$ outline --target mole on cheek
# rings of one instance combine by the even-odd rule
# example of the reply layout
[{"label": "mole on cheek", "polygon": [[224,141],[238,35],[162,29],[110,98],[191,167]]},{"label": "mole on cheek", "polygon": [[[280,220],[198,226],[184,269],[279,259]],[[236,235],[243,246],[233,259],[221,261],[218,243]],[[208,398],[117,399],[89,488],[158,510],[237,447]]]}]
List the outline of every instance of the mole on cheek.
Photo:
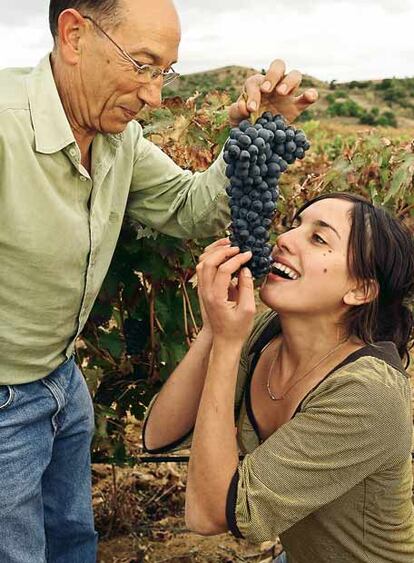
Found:
[{"label": "mole on cheek", "polygon": [[324,272],[325,273],[329,272],[328,271],[325,267]]}]

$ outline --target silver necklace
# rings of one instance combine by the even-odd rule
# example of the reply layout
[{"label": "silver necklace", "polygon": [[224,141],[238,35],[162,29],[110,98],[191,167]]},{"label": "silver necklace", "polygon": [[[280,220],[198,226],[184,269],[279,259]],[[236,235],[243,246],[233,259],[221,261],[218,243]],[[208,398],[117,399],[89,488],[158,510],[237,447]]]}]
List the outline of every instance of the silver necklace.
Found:
[{"label": "silver necklace", "polygon": [[267,385],[266,385],[269,396],[273,401],[279,401],[284,400],[294,386],[295,386],[315,369],[325,360],[329,357],[336,351],[342,347],[349,340],[347,339],[339,343],[332,349],[326,354],[315,364],[308,370],[287,389],[283,394],[278,397],[272,391],[270,387],[270,381],[273,370],[277,358],[279,358],[281,349],[279,348],[278,354],[273,358],[271,366],[269,370],[269,374],[267,380]]}]

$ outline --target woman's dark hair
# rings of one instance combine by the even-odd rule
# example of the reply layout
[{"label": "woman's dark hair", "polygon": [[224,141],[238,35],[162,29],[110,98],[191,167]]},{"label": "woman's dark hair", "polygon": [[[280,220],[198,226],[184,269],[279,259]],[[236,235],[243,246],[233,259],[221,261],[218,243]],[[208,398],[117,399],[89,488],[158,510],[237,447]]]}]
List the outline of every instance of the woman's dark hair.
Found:
[{"label": "woman's dark hair", "polygon": [[348,201],[353,204],[351,215],[352,222],[348,247],[348,266],[350,273],[368,289],[374,279],[378,287],[378,296],[372,301],[362,305],[351,307],[343,320],[349,335],[355,335],[367,344],[386,340],[394,342],[401,358],[406,360],[406,367],[410,362],[409,351],[412,345],[413,331],[413,314],[410,306],[414,291],[414,241],[411,232],[401,221],[393,217],[384,209],[376,206],[361,196],[345,192],[339,192],[321,195],[305,203],[297,212],[296,216],[300,214],[313,203],[326,199],[339,199]]},{"label": "woman's dark hair", "polygon": [[61,13],[65,10],[72,8],[86,15],[94,16],[99,23],[105,23],[111,27],[114,27],[120,23],[120,0],[51,0],[49,6],[49,24],[51,33],[54,40],[56,40],[58,33],[58,20]]}]

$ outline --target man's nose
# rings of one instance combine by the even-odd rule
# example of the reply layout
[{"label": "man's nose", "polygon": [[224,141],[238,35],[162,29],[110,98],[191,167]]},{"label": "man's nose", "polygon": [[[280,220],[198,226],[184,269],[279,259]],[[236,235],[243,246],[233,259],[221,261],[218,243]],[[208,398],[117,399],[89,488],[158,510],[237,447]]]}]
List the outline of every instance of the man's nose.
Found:
[{"label": "man's nose", "polygon": [[138,91],[138,97],[147,105],[151,107],[156,108],[160,107],[162,103],[162,88],[163,84],[162,77],[152,80],[149,83],[141,86]]}]

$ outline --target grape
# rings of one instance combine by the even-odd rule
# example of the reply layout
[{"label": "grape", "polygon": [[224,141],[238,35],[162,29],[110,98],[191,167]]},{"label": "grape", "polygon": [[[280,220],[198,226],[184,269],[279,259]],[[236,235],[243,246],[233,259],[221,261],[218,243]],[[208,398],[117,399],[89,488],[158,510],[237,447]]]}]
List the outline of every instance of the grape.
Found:
[{"label": "grape", "polygon": [[310,146],[303,131],[287,125],[281,115],[272,116],[271,112],[266,112],[253,124],[248,120],[242,121],[239,126],[231,129],[230,135],[223,152],[223,158],[226,163],[226,175],[230,182],[225,191],[229,197],[229,203],[232,221],[230,239],[232,245],[237,246],[243,251],[251,250],[253,255],[247,266],[251,269],[253,276],[257,278],[267,274],[272,263],[272,246],[268,243],[270,236],[269,231],[279,195],[279,177],[287,169],[288,165],[298,159],[302,159]]},{"label": "grape", "polygon": [[298,131],[295,136],[294,140],[297,145],[302,146],[306,141],[306,137],[303,131]]},{"label": "grape", "polygon": [[286,140],[289,141],[293,141],[293,140],[295,136],[295,131],[292,127],[288,127],[285,131],[286,136]]},{"label": "grape", "polygon": [[123,327],[127,354],[133,356],[140,355],[145,347],[149,336],[149,327],[148,323],[141,319],[129,318],[125,318]]},{"label": "grape", "polygon": [[282,130],[278,129],[275,133],[275,141],[278,143],[284,143],[286,140],[286,133]]},{"label": "grape", "polygon": [[272,121],[268,123],[264,126],[264,128],[269,130],[274,134],[276,133],[277,129],[277,128],[276,124]]},{"label": "grape", "polygon": [[230,184],[233,186],[241,187],[243,184],[243,183],[240,179],[235,176],[232,176],[230,179]]},{"label": "grape", "polygon": [[[257,138],[259,133],[258,132],[254,127],[251,126],[245,130],[246,135],[248,135],[249,136],[251,140],[255,140]],[[306,138],[305,139],[306,141]]]},{"label": "grape", "polygon": [[247,221],[250,223],[254,223],[259,217],[258,213],[252,210],[248,212],[247,217]]},{"label": "grape", "polygon": [[253,141],[253,143],[259,150],[264,150],[266,143],[264,139],[260,137],[259,137]]},{"label": "grape", "polygon": [[243,147],[248,148],[252,143],[252,141],[248,135],[243,134],[243,135],[240,136],[238,140],[241,147]]},{"label": "grape", "polygon": [[260,202],[260,199],[256,199],[258,200],[254,200],[251,207],[252,211],[256,211],[254,212],[259,213],[261,212],[263,208],[263,204],[261,200]]},{"label": "grape", "polygon": [[285,152],[285,145],[284,143],[280,143],[280,144],[275,145],[274,150],[277,155],[283,156]]},{"label": "grape", "polygon": [[250,121],[246,120],[241,121],[238,128],[243,132],[245,132],[251,125]]},{"label": "grape", "polygon": [[231,145],[228,149],[228,157],[232,160],[237,159],[239,156],[241,152],[240,148],[236,145]]}]

